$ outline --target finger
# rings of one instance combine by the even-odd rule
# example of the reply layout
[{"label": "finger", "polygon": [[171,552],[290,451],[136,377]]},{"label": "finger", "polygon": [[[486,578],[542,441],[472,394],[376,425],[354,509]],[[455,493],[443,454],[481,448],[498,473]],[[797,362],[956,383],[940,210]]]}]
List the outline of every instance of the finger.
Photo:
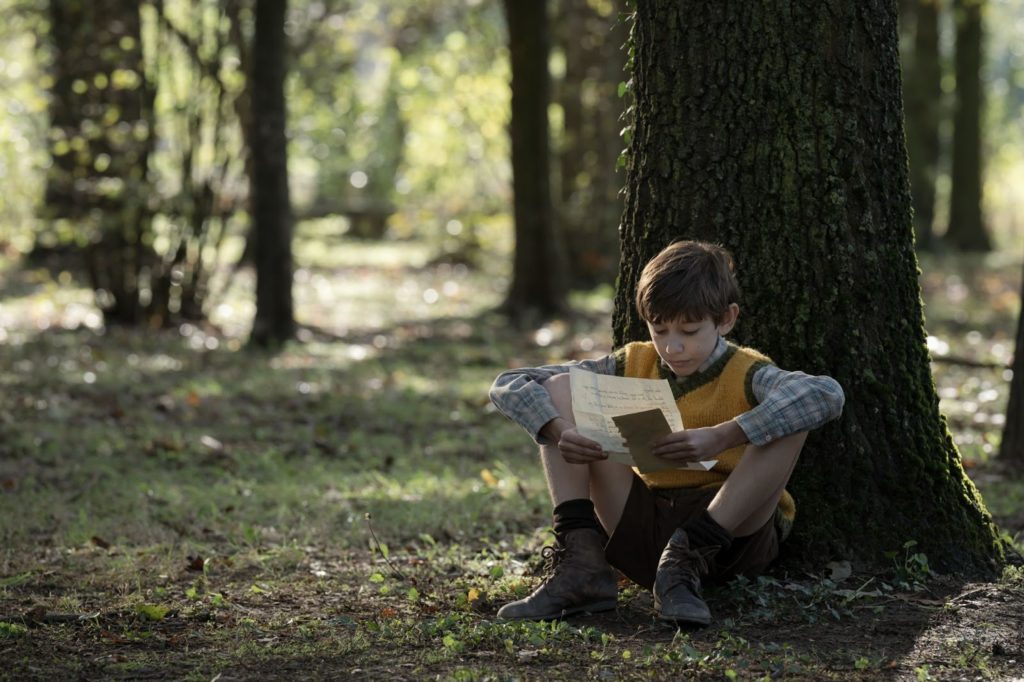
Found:
[{"label": "finger", "polygon": [[580,433],[574,431],[569,433],[563,434],[563,440],[585,449],[600,451],[601,449],[601,445],[595,441],[579,434]]},{"label": "finger", "polygon": [[693,445],[688,442],[675,442],[665,444],[657,445],[651,449],[652,453],[660,457],[667,457],[673,454],[688,454],[692,453],[694,449]]},{"label": "finger", "polygon": [[568,462],[574,464],[587,464],[607,458],[606,455],[601,455],[597,456],[590,454],[583,454],[572,452],[563,453],[563,459]]}]

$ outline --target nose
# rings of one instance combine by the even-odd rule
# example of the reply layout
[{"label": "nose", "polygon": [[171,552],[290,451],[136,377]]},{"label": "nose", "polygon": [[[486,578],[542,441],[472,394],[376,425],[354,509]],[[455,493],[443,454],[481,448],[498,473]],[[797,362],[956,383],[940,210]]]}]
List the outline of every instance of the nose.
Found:
[{"label": "nose", "polygon": [[675,337],[669,337],[665,342],[665,348],[667,353],[675,353],[683,351],[683,344],[682,339]]}]

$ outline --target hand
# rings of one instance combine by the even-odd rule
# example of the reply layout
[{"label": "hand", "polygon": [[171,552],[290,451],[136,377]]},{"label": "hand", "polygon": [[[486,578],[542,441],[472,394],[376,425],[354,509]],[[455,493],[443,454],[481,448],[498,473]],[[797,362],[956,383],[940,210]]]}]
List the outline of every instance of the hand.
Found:
[{"label": "hand", "polygon": [[563,458],[567,462],[575,464],[584,464],[607,459],[607,454],[603,450],[600,444],[579,434],[575,426],[562,430],[558,443],[559,450]]},{"label": "hand", "polygon": [[685,462],[694,462],[712,459],[725,449],[747,442],[746,435],[735,421],[729,421],[714,427],[688,429],[672,433],[655,442],[651,450],[652,454],[672,461]]},{"label": "hand", "polygon": [[574,424],[562,418],[556,418],[547,424],[543,430],[544,435],[552,442],[556,443],[563,458],[566,462],[576,464],[585,464],[606,459],[607,455],[598,443],[579,434]]}]

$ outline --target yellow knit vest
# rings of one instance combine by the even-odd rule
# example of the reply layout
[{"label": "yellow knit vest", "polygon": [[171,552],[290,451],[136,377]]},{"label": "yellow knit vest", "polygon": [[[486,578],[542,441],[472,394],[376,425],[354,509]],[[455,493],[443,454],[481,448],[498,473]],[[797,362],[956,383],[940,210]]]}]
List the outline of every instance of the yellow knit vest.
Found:
[{"label": "yellow knit vest", "polygon": [[[752,349],[729,344],[726,352],[705,371],[696,376],[686,377],[678,380],[662,365],[653,344],[649,342],[634,342],[616,350],[617,372],[628,377],[669,380],[685,428],[711,427],[730,420],[747,411],[757,404],[751,388],[752,377],[761,366],[772,363],[769,358]],[[742,445],[724,451],[717,456],[717,464],[709,471],[673,469],[649,473],[636,472],[650,488],[677,488],[720,487],[739,462],[747,446]],[[784,491],[778,506],[785,522],[791,523],[795,515],[795,503],[788,491]]]}]

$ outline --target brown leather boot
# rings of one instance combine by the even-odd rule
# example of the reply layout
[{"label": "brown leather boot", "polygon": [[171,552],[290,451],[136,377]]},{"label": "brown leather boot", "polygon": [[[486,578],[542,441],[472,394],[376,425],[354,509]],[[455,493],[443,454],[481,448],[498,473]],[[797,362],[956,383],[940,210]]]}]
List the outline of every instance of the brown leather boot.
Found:
[{"label": "brown leather boot", "polygon": [[617,603],[617,582],[614,572],[604,556],[604,542],[600,532],[590,529],[578,529],[565,532],[564,544],[544,548],[545,556],[550,559],[552,573],[542,585],[526,598],[507,604],[498,611],[497,616],[503,619],[552,620],[583,612],[596,612],[614,609]]},{"label": "brown leather boot", "polygon": [[653,592],[655,608],[661,620],[705,626],[711,622],[711,614],[707,605],[701,597],[701,576],[707,574],[708,570],[705,556],[700,552],[690,547],[688,537],[684,528],[678,528],[672,535],[659,560]]}]

